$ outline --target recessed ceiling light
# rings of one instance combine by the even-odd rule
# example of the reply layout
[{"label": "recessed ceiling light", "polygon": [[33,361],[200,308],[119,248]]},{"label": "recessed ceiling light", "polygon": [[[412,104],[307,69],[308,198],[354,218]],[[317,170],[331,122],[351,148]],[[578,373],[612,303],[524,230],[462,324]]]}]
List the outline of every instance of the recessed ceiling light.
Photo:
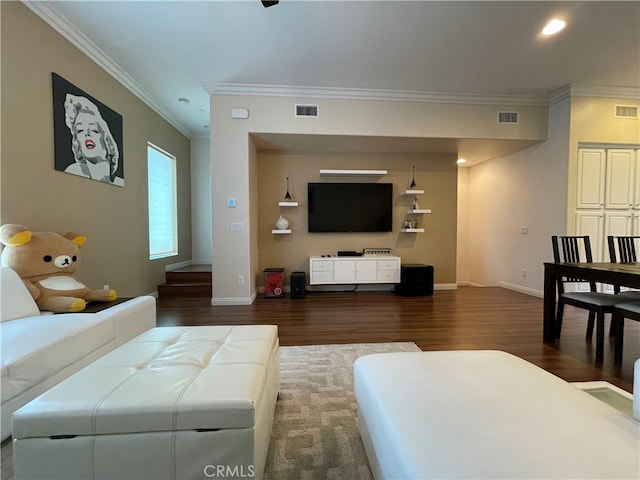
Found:
[{"label": "recessed ceiling light", "polygon": [[458,158],[460,159],[457,159],[456,163],[459,164],[463,164],[467,162],[467,160],[463,158]]},{"label": "recessed ceiling light", "polygon": [[546,25],[542,31],[543,35],[552,35],[557,33],[564,29],[566,25],[565,21],[558,19],[553,19]]}]

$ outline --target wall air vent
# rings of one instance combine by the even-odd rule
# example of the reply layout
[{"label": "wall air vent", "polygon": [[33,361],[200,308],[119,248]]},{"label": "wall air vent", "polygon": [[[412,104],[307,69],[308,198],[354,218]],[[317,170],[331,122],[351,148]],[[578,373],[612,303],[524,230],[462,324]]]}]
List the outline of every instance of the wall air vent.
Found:
[{"label": "wall air vent", "polygon": [[295,104],[295,117],[312,117],[317,118],[319,115],[318,108],[318,104]]},{"label": "wall air vent", "polygon": [[501,111],[498,112],[497,121],[498,124],[519,124],[519,112],[507,112]]},{"label": "wall air vent", "polygon": [[623,118],[638,119],[638,106],[620,105],[615,105],[615,118]]}]

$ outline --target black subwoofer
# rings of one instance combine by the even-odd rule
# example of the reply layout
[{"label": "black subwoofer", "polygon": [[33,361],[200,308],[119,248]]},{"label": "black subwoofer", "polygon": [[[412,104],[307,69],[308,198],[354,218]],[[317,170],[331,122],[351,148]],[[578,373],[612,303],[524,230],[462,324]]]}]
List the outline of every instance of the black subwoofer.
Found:
[{"label": "black subwoofer", "polygon": [[290,279],[290,295],[292,299],[305,299],[306,280],[306,276],[305,272],[292,272]]},{"label": "black subwoofer", "polygon": [[434,287],[434,266],[418,264],[403,264],[401,267],[401,282],[395,287],[394,292],[399,295],[410,296],[432,296]]}]

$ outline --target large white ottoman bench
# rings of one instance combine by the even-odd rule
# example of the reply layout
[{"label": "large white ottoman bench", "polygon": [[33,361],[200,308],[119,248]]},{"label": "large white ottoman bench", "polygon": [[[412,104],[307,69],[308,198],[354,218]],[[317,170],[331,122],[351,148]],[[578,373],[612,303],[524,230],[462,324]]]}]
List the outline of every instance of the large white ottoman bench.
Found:
[{"label": "large white ottoman bench", "polygon": [[359,428],[374,477],[380,479],[553,479],[557,478],[594,479],[640,479],[640,423],[565,381],[518,357],[500,351],[447,351],[375,354],[358,358],[354,367],[354,384],[359,413]]},{"label": "large white ottoman bench", "polygon": [[15,479],[145,479],[262,478],[270,439],[279,382],[279,344],[276,326],[201,326],[154,328],[140,335],[77,373],[15,412],[12,417]]}]

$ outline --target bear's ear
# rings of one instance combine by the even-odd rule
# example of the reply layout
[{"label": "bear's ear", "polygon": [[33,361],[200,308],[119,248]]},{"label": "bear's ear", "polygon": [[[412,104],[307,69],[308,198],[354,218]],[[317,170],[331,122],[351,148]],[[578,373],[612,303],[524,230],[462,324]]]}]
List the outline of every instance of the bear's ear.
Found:
[{"label": "bear's ear", "polygon": [[86,241],[86,236],[83,235],[75,232],[69,232],[65,234],[64,233],[64,237],[70,240],[79,247],[83,246]]},{"label": "bear's ear", "polygon": [[32,236],[32,232],[22,225],[12,224],[4,224],[0,229],[0,241],[3,245],[14,247],[23,245],[29,242]]}]

